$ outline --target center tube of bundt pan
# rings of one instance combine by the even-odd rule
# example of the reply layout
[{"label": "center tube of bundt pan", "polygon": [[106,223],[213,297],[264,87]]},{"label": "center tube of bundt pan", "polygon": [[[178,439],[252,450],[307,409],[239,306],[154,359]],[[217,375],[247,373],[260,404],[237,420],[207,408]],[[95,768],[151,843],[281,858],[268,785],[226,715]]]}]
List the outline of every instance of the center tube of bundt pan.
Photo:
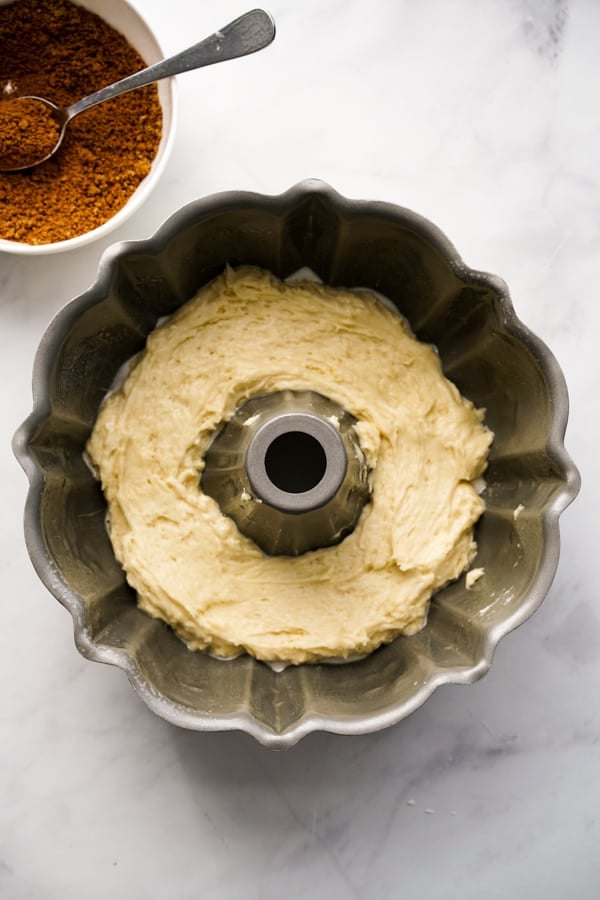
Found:
[{"label": "center tube of bundt pan", "polygon": [[315,392],[287,390],[253,398],[240,406],[232,418],[218,429],[205,455],[205,467],[201,477],[202,490],[217,501],[223,513],[232,518],[242,534],[250,538],[267,554],[294,556],[338,543],[353,530],[369,497],[368,468],[354,428],[355,419],[339,405]]},{"label": "center tube of bundt pan", "polygon": [[282,512],[297,515],[319,509],[331,501],[337,493],[344,479],[348,466],[346,451],[340,434],[328,421],[312,413],[300,412],[289,412],[271,418],[252,436],[245,455],[246,473],[256,499]]}]

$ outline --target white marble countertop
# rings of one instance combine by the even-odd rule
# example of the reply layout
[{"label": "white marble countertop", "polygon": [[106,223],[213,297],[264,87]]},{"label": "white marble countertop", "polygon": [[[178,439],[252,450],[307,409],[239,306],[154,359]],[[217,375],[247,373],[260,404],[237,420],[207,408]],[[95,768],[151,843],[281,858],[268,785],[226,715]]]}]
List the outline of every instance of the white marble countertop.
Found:
[{"label": "white marble countertop", "polygon": [[[279,37],[264,54],[179,78],[180,117],[174,152],[159,186],[142,210],[105,241],[66,255],[34,259],[0,256],[2,355],[2,653],[2,739],[0,743],[0,896],[9,900],[140,900],[348,898],[455,898],[596,899],[600,889],[600,613],[597,582],[598,425],[600,305],[595,271],[600,264],[600,8],[596,0],[370,0],[272,0]],[[10,436],[31,407],[30,384],[33,355],[47,323],[59,308],[93,281],[102,249],[117,240],[147,237],[180,204],[215,191],[240,188],[277,193],[306,177],[320,177],[351,198],[385,199],[413,208],[442,227],[469,265],[501,275],[508,282],[518,314],[553,350],[565,372],[572,399],[567,445],[583,476],[583,492],[562,518],[562,556],[555,583],[538,614],[500,644],[491,672],[477,685],[442,687],[417,713],[387,732],[356,738],[314,734],[286,753],[273,753],[243,735],[180,732],[145,709],[120,671],[84,661],[74,649],[70,618],[35,577],[24,547],[21,523],[27,481],[9,451]],[[237,1],[135,0],[169,54],[183,48],[245,11]]]}]

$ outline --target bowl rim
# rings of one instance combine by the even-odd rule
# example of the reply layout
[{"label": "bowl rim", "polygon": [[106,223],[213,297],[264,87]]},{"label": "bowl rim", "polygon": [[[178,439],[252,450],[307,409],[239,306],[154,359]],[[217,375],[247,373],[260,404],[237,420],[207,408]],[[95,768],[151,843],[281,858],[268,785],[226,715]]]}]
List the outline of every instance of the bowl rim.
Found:
[{"label": "bowl rim", "polygon": [[[244,731],[271,749],[286,749],[314,730],[350,735],[370,733],[394,725],[421,706],[441,684],[473,684],[489,670],[499,640],[527,620],[539,607],[551,586],[558,565],[560,545],[559,516],[579,493],[581,481],[579,472],[563,444],[570,409],[565,378],[556,358],[546,344],[516,316],[506,283],[496,276],[467,266],[447,237],[432,222],[409,209],[383,201],[349,200],[320,180],[312,178],[300,182],[278,196],[246,191],[219,192],[189,203],[170,216],[149,239],[120,242],[109,247],[101,257],[96,282],[57,313],[42,338],[35,359],[33,373],[33,409],[15,433],[11,448],[29,480],[24,519],[25,540],[34,569],[47,588],[72,614],[76,647],[85,658],[122,668],[141,700],[154,712],[174,725],[196,731]],[[564,473],[564,483],[543,510],[544,541],[539,571],[521,603],[511,616],[486,631],[481,657],[475,664],[449,670],[433,670],[410,698],[391,708],[354,718],[335,718],[307,712],[283,732],[276,732],[249,714],[205,714],[192,711],[163,696],[145,679],[134,659],[124,650],[96,645],[85,632],[83,600],[62,580],[46,550],[39,516],[44,478],[29,450],[29,441],[51,411],[46,389],[53,361],[53,351],[83,312],[101,301],[113,260],[124,254],[161,245],[172,232],[191,220],[244,203],[285,209],[308,196],[324,198],[345,214],[367,210],[380,216],[407,222],[437,248],[466,283],[492,286],[501,298],[505,330],[527,346],[547,379],[554,404],[546,449]]]},{"label": "bowl rim", "polygon": [[[174,77],[163,79],[158,83],[160,104],[163,116],[163,128],[158,150],[152,162],[150,170],[123,206],[112,216],[96,228],[71,238],[44,244],[32,244],[0,238],[0,254],[4,253],[20,256],[38,257],[77,249],[103,237],[119,227],[139,209],[157,185],[171,155],[175,140],[178,117],[178,100],[177,83]],[[127,9],[128,14],[145,34],[145,38],[152,44],[158,60],[164,58],[164,53],[153,29],[140,11],[127,0],[117,0],[118,4]],[[15,0],[0,0],[0,5],[7,5]],[[134,38],[122,32],[129,42],[133,44]],[[87,6],[79,0],[70,0],[76,5]],[[161,94],[166,97],[167,107],[166,111]],[[165,121],[165,111],[169,114],[169,122]],[[113,25],[116,30],[120,30],[117,26]]]}]

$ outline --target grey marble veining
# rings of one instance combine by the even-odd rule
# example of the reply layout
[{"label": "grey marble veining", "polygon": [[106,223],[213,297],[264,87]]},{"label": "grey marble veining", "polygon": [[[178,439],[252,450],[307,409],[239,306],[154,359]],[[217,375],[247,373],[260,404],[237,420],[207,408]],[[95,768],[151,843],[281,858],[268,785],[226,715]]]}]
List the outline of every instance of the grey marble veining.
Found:
[{"label": "grey marble veining", "polygon": [[[279,26],[276,42],[268,52],[179,79],[180,119],[173,156],[154,195],[112,238],[67,255],[33,260],[0,255],[1,381],[4,439],[0,519],[3,589],[0,847],[0,896],[18,900],[162,898],[221,900],[299,898],[527,898],[595,900],[599,890],[600,613],[596,571],[600,366],[596,345],[600,322],[596,273],[600,256],[600,5],[593,0],[496,0],[333,2],[277,0],[269,6]],[[276,193],[311,175],[326,180],[347,196],[385,199],[411,207],[442,227],[469,265],[496,273],[508,282],[518,315],[551,346],[565,373],[572,398],[567,446],[582,474],[582,493],[562,519],[562,558],[553,587],[536,616],[501,643],[490,673],[475,686],[442,688],[413,716],[386,732],[357,739],[315,734],[284,754],[269,752],[242,735],[200,735],[176,730],[143,708],[119,671],[87,663],[75,653],[69,617],[40,584],[27,559],[20,526],[27,481],[10,453],[10,437],[30,407],[31,364],[38,341],[53,313],[92,282],[100,254],[113,240],[147,237],[179,205],[214,191],[238,187]],[[182,48],[243,11],[231,1],[196,4],[135,0],[168,53]]]}]

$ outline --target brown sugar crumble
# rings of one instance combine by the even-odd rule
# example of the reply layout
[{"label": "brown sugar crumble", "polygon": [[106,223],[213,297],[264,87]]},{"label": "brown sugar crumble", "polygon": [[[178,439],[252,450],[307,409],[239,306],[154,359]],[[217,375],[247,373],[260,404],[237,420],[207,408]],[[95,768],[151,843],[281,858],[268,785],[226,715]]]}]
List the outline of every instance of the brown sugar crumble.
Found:
[{"label": "brown sugar crumble", "polygon": [[17,100],[10,100],[0,103],[0,169],[20,168],[30,165],[44,158],[53,150],[59,138],[60,128],[51,108],[36,100],[24,98]]},{"label": "brown sugar crumble", "polygon": [[[34,245],[66,240],[88,232],[111,218],[127,201],[149,171],[162,135],[162,115],[156,84],[126,94],[84,112],[70,123],[61,147],[50,160],[22,172],[0,172],[0,238]],[[67,106],[104,86],[145,67],[146,63],[120,33],[89,11],[66,0],[18,0],[0,7],[0,130],[4,120],[1,108],[16,98],[30,95],[43,96],[60,106]],[[0,150],[11,143],[6,127],[0,141]]]}]

